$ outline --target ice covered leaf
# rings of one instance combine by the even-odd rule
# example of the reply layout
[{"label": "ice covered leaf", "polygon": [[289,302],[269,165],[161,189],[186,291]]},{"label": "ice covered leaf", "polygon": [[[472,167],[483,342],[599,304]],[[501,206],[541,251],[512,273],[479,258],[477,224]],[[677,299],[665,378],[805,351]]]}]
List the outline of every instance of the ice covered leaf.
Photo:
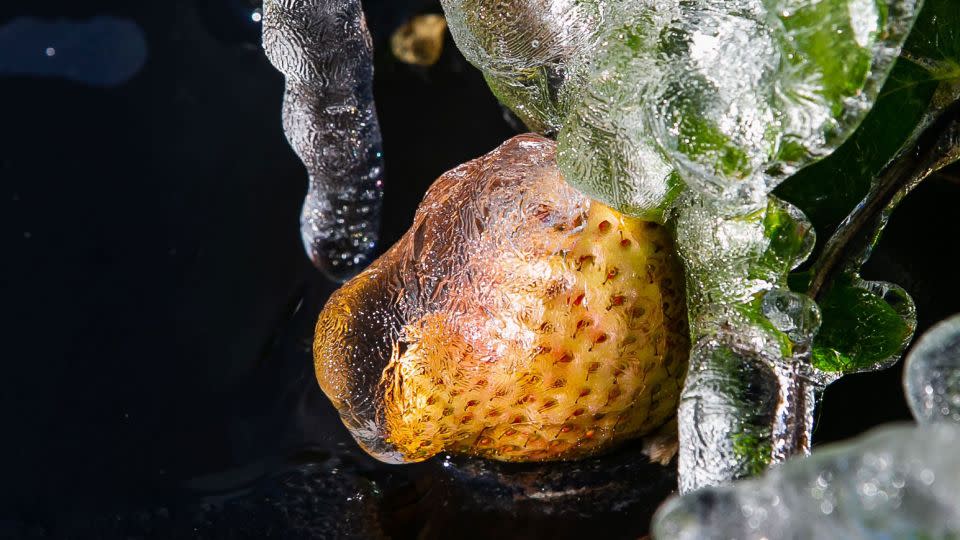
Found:
[{"label": "ice covered leaf", "polygon": [[854,540],[884,538],[955,538],[960,536],[960,492],[956,488],[960,480],[960,453],[953,450],[960,444],[960,427],[948,424],[931,426],[885,428],[871,433],[856,441],[819,449],[810,457],[795,459],[776,468],[760,478],[738,482],[731,486],[704,489],[669,501],[658,511],[653,524],[654,539],[675,540],[758,540],[766,538],[840,538]]},{"label": "ice covered leaf", "polygon": [[813,366],[825,372],[846,374],[886,368],[896,362],[909,343],[916,327],[916,312],[912,299],[902,288],[889,283],[865,281],[855,276],[843,276],[835,281],[819,302],[822,312],[823,324],[814,341]]},{"label": "ice covered leaf", "polygon": [[359,0],[266,0],[263,6],[263,43],[268,58],[286,78],[283,112],[284,130],[291,145],[308,170],[309,185],[301,216],[301,232],[306,251],[315,265],[333,279],[343,281],[354,275],[370,262],[378,238],[384,174],[381,136],[372,93],[372,45]]},{"label": "ice covered leaf", "polygon": [[923,335],[908,355],[904,375],[904,382],[908,403],[915,418],[921,423],[950,422],[960,425],[960,315],[955,315],[937,325]]},{"label": "ice covered leaf", "polygon": [[892,284],[863,281],[857,273],[870,254],[897,205],[913,188],[936,171],[960,158],[960,106],[956,105],[945,109],[918,134],[898,159],[877,176],[867,196],[849,215],[826,244],[807,275],[793,280],[796,290],[813,295],[821,304],[824,316],[823,325],[815,343],[814,364],[821,370],[837,373],[847,373],[887,367],[897,360],[912,336],[916,321],[912,300],[906,292]]},{"label": "ice covered leaf", "polygon": [[850,140],[831,157],[803,171],[784,184],[778,192],[811,212],[821,230],[837,229],[826,244],[810,272],[811,278],[798,276],[793,285],[816,296],[824,310],[824,323],[816,342],[814,358],[818,368],[840,374],[886,367],[897,359],[909,341],[916,323],[911,299],[904,290],[890,284],[865,282],[857,275],[899,202],[919,183],[939,169],[960,157],[960,113],[949,103],[960,96],[960,70],[951,81],[949,65],[959,65],[960,42],[950,22],[957,17],[956,10],[940,0],[930,0],[923,9],[914,30],[876,108]]},{"label": "ice covered leaf", "polygon": [[926,70],[912,63],[900,60],[894,68],[875,105],[858,130],[838,149],[830,156],[800,171],[778,187],[776,194],[803,209],[825,241],[867,194],[879,174],[913,136],[915,131],[926,115],[931,100],[939,85],[938,81],[932,80]]},{"label": "ice covered leaf", "polygon": [[875,184],[879,174],[894,158],[918,137],[925,125],[933,121],[937,110],[943,108],[952,95],[954,99],[960,97],[960,15],[954,0],[926,0],[903,50],[903,58],[897,61],[873,108],[857,131],[832,155],[804,169],[779,186],[776,194],[801,208],[809,217],[824,240],[849,215]]},{"label": "ice covered leaf", "polygon": [[657,220],[679,192],[681,180],[713,195],[761,200],[770,189],[803,166],[830,153],[852,132],[872,105],[911,27],[917,6],[915,0],[750,0],[722,0],[626,2],[517,0],[509,2],[480,2],[476,0],[446,0],[444,4],[457,44],[485,74],[495,93],[534,130],[559,133],[561,169],[578,188],[619,210]]},{"label": "ice covered leaf", "polygon": [[648,99],[649,122],[658,141],[682,170],[685,181],[721,197],[752,191],[764,193],[805,165],[830,153],[857,127],[873,103],[913,23],[917,5],[914,0],[783,0],[777,1],[701,0],[681,3],[681,12],[662,34],[659,42],[657,64]]},{"label": "ice covered leaf", "polygon": [[321,386],[359,442],[373,455],[388,462],[419,461],[444,451],[511,461],[570,459],[593,454],[624,440],[651,432],[674,415],[689,351],[682,273],[668,232],[659,225],[630,218],[584,196],[564,182],[555,164],[555,143],[533,134],[513,138],[495,151],[446,173],[431,186],[409,231],[389,251],[333,295],[319,317],[314,346],[316,373]]}]

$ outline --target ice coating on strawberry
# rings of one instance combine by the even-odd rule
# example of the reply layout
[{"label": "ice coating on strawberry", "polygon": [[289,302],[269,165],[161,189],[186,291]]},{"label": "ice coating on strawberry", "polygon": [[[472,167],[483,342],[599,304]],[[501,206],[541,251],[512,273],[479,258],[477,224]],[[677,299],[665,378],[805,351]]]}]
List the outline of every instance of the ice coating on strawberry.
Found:
[{"label": "ice coating on strawberry", "polygon": [[387,253],[331,297],[318,322],[314,348],[318,381],[358,441],[374,456],[389,462],[417,461],[445,451],[511,461],[572,459],[596,453],[626,439],[651,432],[673,417],[686,368],[688,345],[682,273],[667,231],[658,225],[627,217],[584,196],[564,182],[555,162],[555,143],[533,134],[512,138],[492,153],[447,172],[430,188],[409,231]]}]

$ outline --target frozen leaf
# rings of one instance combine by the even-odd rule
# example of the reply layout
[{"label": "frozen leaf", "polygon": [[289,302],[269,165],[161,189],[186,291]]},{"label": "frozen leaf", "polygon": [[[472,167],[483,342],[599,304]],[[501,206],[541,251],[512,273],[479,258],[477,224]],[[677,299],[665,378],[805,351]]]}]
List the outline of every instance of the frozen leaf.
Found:
[{"label": "frozen leaf", "polygon": [[864,282],[858,274],[895,208],[913,187],[958,156],[958,112],[949,103],[959,96],[960,71],[950,67],[960,65],[960,42],[955,25],[958,13],[950,0],[930,0],[925,4],[903,53],[877,104],[859,130],[834,155],[800,172],[779,188],[778,193],[808,211],[820,231],[835,230],[809,273],[793,280],[795,289],[815,295],[823,308],[824,322],[815,344],[814,363],[819,369],[837,373],[847,373],[887,367],[897,360],[911,338],[916,321],[912,302],[906,292],[892,284]]},{"label": "frozen leaf", "polygon": [[909,295],[900,287],[884,282],[868,282],[856,277],[843,276],[835,282],[820,301],[823,317],[823,325],[814,342],[813,365],[824,372],[847,374],[886,368],[895,363],[910,342],[916,326],[915,307]]},{"label": "frozen leaf", "polygon": [[879,174],[913,136],[917,127],[923,120],[939,83],[930,79],[928,72],[912,63],[899,61],[890,76],[874,107],[854,135],[832,155],[800,171],[777,188],[776,194],[803,209],[825,241],[867,194]]},{"label": "frozen leaf", "polygon": [[849,373],[887,367],[897,360],[912,336],[916,323],[915,309],[909,295],[897,286],[885,283],[864,281],[858,274],[860,268],[868,258],[882,231],[899,202],[917,185],[933,173],[960,157],[960,109],[955,106],[949,108],[917,136],[915,142],[875,180],[869,194],[844,221],[827,243],[809,272],[792,280],[794,287],[817,298],[823,308],[824,324],[815,342],[814,363],[821,370],[837,373]]},{"label": "frozen leaf", "polygon": [[801,167],[830,153],[857,127],[873,103],[913,23],[917,5],[911,0],[741,1],[704,0],[682,3],[681,13],[660,36],[657,79],[648,112],[655,137],[683,171],[685,180],[712,193],[730,196],[743,191],[766,192]]},{"label": "frozen leaf", "polygon": [[876,104],[857,131],[832,155],[804,169],[779,186],[777,194],[801,208],[808,215],[823,239],[827,238],[867,195],[883,169],[920,136],[922,130],[933,121],[937,110],[945,107],[952,93],[953,100],[960,97],[960,13],[953,0],[926,0],[903,50],[903,57],[898,61],[878,97]]},{"label": "frozen leaf", "polygon": [[594,197],[624,212],[657,220],[677,195],[680,182],[672,172],[676,168],[685,184],[711,194],[755,203],[790,174],[831,152],[857,127],[873,103],[911,27],[917,6],[915,0],[769,0],[721,0],[625,2],[516,0],[512,2],[479,2],[475,0],[447,0],[444,5],[460,48],[485,73],[495,93],[532,128],[548,132],[560,131],[560,163],[569,180]]}]

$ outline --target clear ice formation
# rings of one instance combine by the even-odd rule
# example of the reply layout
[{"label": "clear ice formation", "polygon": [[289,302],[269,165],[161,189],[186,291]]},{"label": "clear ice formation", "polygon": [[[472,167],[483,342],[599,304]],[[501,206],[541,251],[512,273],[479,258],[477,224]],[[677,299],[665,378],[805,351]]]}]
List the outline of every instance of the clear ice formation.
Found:
[{"label": "clear ice formation", "polygon": [[626,216],[588,198],[564,182],[555,162],[555,142],[529,133],[511,139],[492,152],[443,174],[429,189],[408,232],[380,258],[331,297],[318,320],[313,348],[318,381],[359,443],[372,455],[386,462],[420,461],[444,451],[508,461],[540,461],[573,459],[593,455],[627,439],[653,433],[675,415],[689,347],[681,269],[665,227]]},{"label": "clear ice formation", "polygon": [[268,57],[275,67],[285,75],[286,85],[283,108],[283,123],[288,140],[306,167],[309,177],[309,186],[301,217],[301,233],[306,250],[314,264],[333,280],[345,281],[369,264],[378,239],[384,174],[382,142],[372,91],[372,44],[359,0],[265,0],[263,17],[263,44]]},{"label": "clear ice formation", "polygon": [[889,427],[874,431],[853,442],[838,444],[819,449],[809,457],[794,459],[757,478],[738,482],[731,486],[708,488],[668,501],[654,517],[653,538],[668,540],[716,540],[805,539],[813,538],[850,540],[915,538],[948,539],[960,537],[960,451],[960,426],[949,424]]},{"label": "clear ice formation", "polygon": [[688,278],[688,306],[693,344],[687,378],[679,407],[681,493],[758,473],[768,465],[809,450],[815,394],[831,381],[831,375],[819,373],[810,365],[810,346],[820,323],[820,310],[811,298],[789,291],[786,281],[788,272],[807,257],[815,244],[811,226],[802,213],[794,207],[771,196],[767,207],[745,216],[710,199],[693,195],[682,201],[676,222],[679,252],[689,274],[699,278]]},{"label": "clear ice formation", "polygon": [[569,181],[585,193],[625,213],[655,219],[671,204],[682,183],[716,198],[758,204],[780,182],[805,165],[832,152],[854,130],[871,107],[911,27],[918,7],[916,0],[509,0],[492,3],[480,0],[442,0],[453,36],[466,57],[484,72],[495,94],[534,130],[559,133],[559,163]]},{"label": "clear ice formation", "polygon": [[441,0],[449,27],[460,50],[471,63],[480,68],[494,93],[532,130],[553,135],[562,127],[566,114],[560,91],[576,86],[565,84],[571,66],[595,45],[594,30],[602,24],[603,14],[598,2],[578,0]]},{"label": "clear ice formation", "polygon": [[558,164],[568,181],[584,193],[627,214],[675,224],[677,246],[686,268],[692,342],[691,365],[680,406],[681,488],[684,492],[750,475],[795,453],[808,452],[815,394],[837,376],[816,371],[810,363],[810,345],[820,323],[819,309],[811,299],[788,291],[786,275],[809,255],[814,236],[803,213],[768,195],[775,186],[802,167],[832,152],[850,135],[871,108],[911,28],[920,4],[917,0],[511,0],[442,0],[453,37],[468,59],[482,70],[495,94],[534,130],[558,134]]},{"label": "clear ice formation", "polygon": [[907,356],[905,367],[904,382],[908,403],[915,418],[922,423],[951,422],[960,425],[960,314],[954,316],[936,325],[919,340]]}]

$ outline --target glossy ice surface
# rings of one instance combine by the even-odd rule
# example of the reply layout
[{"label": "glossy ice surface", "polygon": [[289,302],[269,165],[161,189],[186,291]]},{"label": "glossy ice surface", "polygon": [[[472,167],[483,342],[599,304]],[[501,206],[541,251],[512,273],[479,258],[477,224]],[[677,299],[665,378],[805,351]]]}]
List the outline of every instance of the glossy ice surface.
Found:
[{"label": "glossy ice surface", "polygon": [[670,501],[658,511],[654,524],[654,538],[666,540],[701,540],[737,538],[742,540],[823,538],[828,539],[957,538],[960,534],[960,454],[955,450],[960,442],[960,425],[939,424],[930,426],[898,426],[875,431],[853,442],[822,448],[809,457],[791,460],[759,478],[738,482],[732,486],[708,488]]},{"label": "glossy ice surface", "polygon": [[497,1],[443,0],[454,38],[470,60],[484,72],[494,93],[533,129],[558,134],[558,164],[568,181],[588,195],[627,214],[676,224],[676,244],[686,271],[692,342],[690,372],[679,407],[681,491],[688,491],[750,475],[793,454],[808,452],[815,392],[836,377],[812,368],[810,346],[822,318],[815,302],[789,291],[786,275],[810,254],[814,235],[803,213],[768,194],[786,177],[837,148],[859,124],[873,104],[911,28],[920,4],[914,0],[505,0]]},{"label": "glossy ice surface", "polygon": [[353,276],[369,263],[378,238],[384,173],[382,143],[372,92],[372,45],[359,0],[268,0],[264,2],[263,25],[263,43],[269,60],[287,77],[283,109],[283,121],[288,140],[307,168],[309,184],[301,218],[301,232],[306,250],[314,264],[333,279],[343,281]]},{"label": "glossy ice surface", "polygon": [[535,135],[515,137],[489,154],[446,173],[433,184],[419,208],[412,227],[394,247],[330,298],[317,324],[314,349],[318,381],[358,441],[375,457],[392,462],[419,461],[444,450],[510,461],[569,459],[593,454],[627,438],[651,432],[673,417],[686,365],[688,347],[682,276],[667,232],[659,225],[625,217],[581,194],[564,182],[555,162],[555,142]]},{"label": "glossy ice surface", "polygon": [[944,422],[960,423],[960,316],[955,315],[932,328],[916,343],[907,358],[904,376],[904,382],[908,403],[916,419],[921,423]]},{"label": "glossy ice surface", "polygon": [[688,186],[717,197],[758,201],[776,185],[799,168],[831,152],[852,132],[872,105],[912,25],[918,4],[915,0],[559,0],[443,0],[454,37],[468,59],[484,72],[495,94],[533,129],[559,134],[559,163],[569,180],[586,193],[619,210],[634,215],[657,218],[675,196],[679,182],[674,169]]},{"label": "glossy ice surface", "polygon": [[742,215],[700,195],[685,199],[677,222],[678,249],[687,269],[691,332],[694,337],[690,369],[679,408],[681,493],[761,472],[769,463],[781,461],[793,454],[808,451],[815,390],[827,382],[823,374],[816,373],[809,364],[809,345],[820,324],[820,313],[815,303],[805,296],[790,292],[786,280],[788,272],[806,258],[815,243],[811,228],[802,213],[788,204],[772,197],[766,207]]}]

